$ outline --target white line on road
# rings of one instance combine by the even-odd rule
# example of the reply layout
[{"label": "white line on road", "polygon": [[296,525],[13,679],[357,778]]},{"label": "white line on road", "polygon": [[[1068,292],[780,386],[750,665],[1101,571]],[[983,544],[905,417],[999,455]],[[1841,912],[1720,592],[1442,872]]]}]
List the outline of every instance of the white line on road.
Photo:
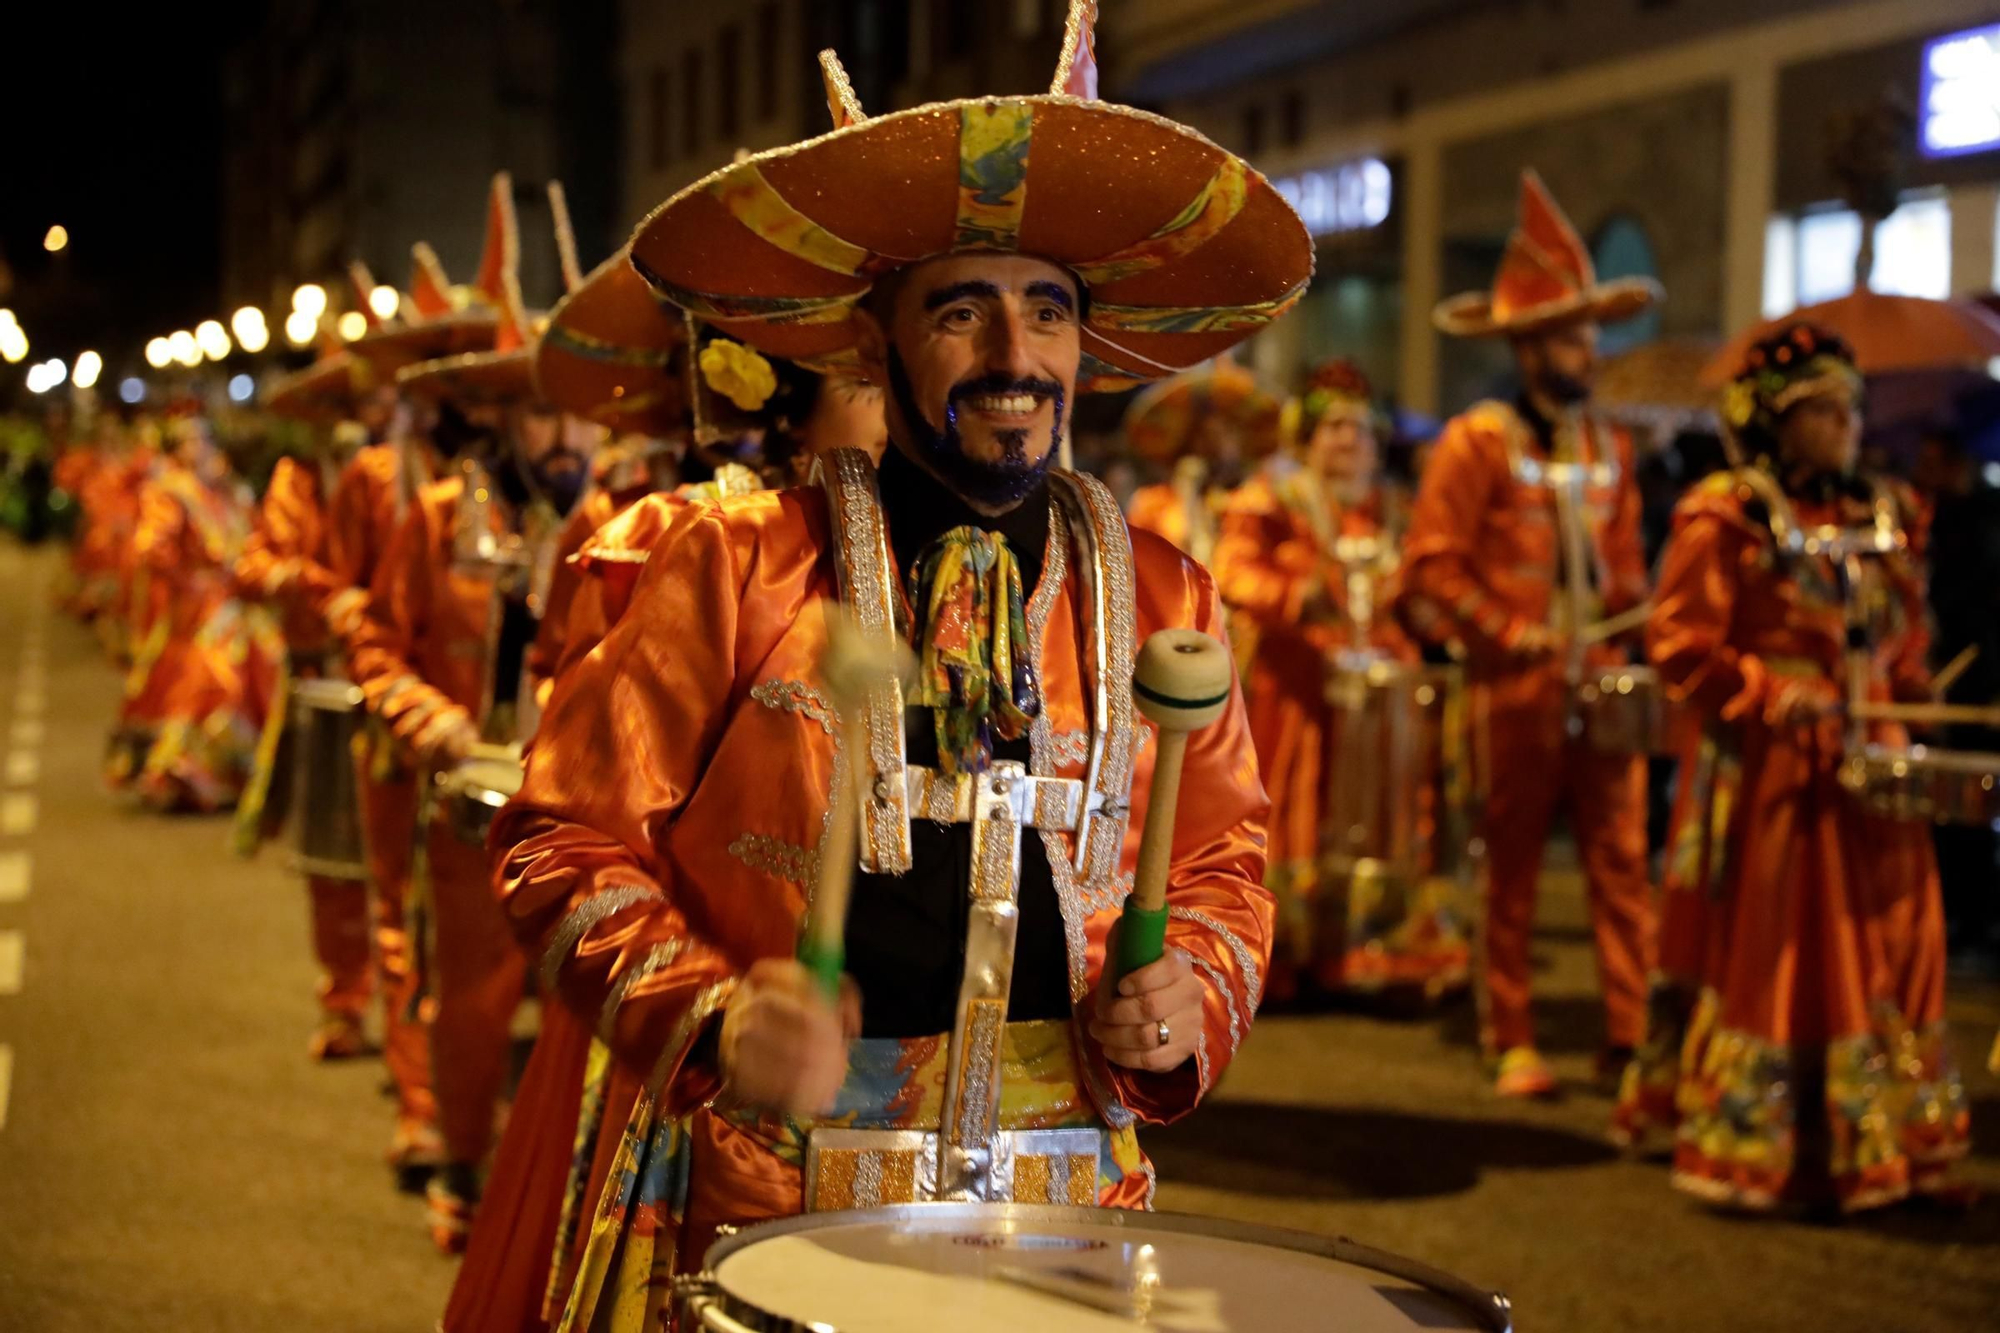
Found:
[{"label": "white line on road", "polygon": [[38,754],[27,750],[16,750],[8,755],[5,766],[5,782],[19,786],[33,785],[38,779],[40,768]]},{"label": "white line on road", "polygon": [[0,931],[0,996],[18,994],[22,988],[25,954],[25,935],[20,931]]},{"label": "white line on road", "polygon": [[33,832],[38,817],[38,801],[32,793],[20,792],[0,793],[0,836],[25,836]]},{"label": "white line on road", "polygon": [[38,719],[20,718],[13,722],[10,733],[13,746],[23,749],[30,749],[42,745],[46,732],[45,724]]},{"label": "white line on road", "polygon": [[13,1049],[7,1045],[0,1045],[0,1130],[4,1130],[7,1122],[13,1064]]},{"label": "white line on road", "polygon": [[32,861],[30,853],[22,850],[0,852],[0,904],[20,902],[28,896],[31,880]]}]

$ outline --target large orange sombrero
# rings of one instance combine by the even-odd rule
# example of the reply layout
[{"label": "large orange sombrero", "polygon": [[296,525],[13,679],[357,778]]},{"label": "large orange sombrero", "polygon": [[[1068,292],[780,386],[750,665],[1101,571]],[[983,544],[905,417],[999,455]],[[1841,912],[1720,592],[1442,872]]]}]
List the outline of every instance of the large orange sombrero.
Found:
[{"label": "large orange sombrero", "polygon": [[1518,223],[1509,239],[1491,292],[1466,293],[1441,302],[1432,313],[1436,327],[1452,336],[1471,337],[1521,334],[1580,316],[1613,323],[1636,315],[1663,297],[1662,286],[1650,278],[1627,278],[1599,283],[1587,248],[1533,169],[1522,173]]},{"label": "large orange sombrero", "polygon": [[272,381],[263,396],[265,409],[275,415],[299,420],[321,422],[337,421],[351,414],[355,401],[370,388],[374,378],[370,365],[346,349],[326,343],[313,364]]},{"label": "large orange sombrero", "polygon": [[542,396],[560,409],[622,433],[667,437],[686,433],[688,408],[686,319],[678,309],[662,303],[622,251],[593,272],[554,309],[535,350],[534,376]]},{"label": "large orange sombrero", "polygon": [[1283,404],[1278,397],[1263,387],[1254,374],[1225,356],[1207,366],[1152,386],[1136,397],[1125,414],[1124,431],[1132,453],[1155,464],[1170,462],[1190,450],[1197,425],[1206,417],[1223,416],[1240,431],[1243,456],[1258,460],[1276,450]]},{"label": "large orange sombrero", "polygon": [[373,330],[349,345],[352,351],[372,364],[380,374],[397,376],[405,368],[417,363],[490,351],[495,346],[507,275],[518,273],[518,231],[513,207],[511,177],[504,171],[495,175],[490,186],[485,240],[478,276],[470,286],[452,286],[433,248],[421,241],[413,249],[413,271],[404,307],[409,317]]},{"label": "large orange sombrero", "polygon": [[630,244],[633,265],[663,297],[762,351],[822,370],[851,365],[857,334],[853,312],[880,276],[928,258],[968,250],[1039,256],[1070,268],[1089,289],[1079,388],[1114,389],[1164,378],[1206,361],[1279,317],[1301,298],[1313,271],[1314,246],[1302,222],[1266,179],[1242,159],[1168,118],[1095,100],[1094,0],[1073,0],[1062,58],[1050,94],[948,101],[872,118],[864,117],[832,53],[822,55],[838,127],[830,134],[733,163],[674,196],[640,223]]},{"label": "large orange sombrero", "polygon": [[[487,254],[498,257],[491,272],[482,269],[479,289],[493,293],[494,307],[492,335],[488,348],[443,356],[404,366],[397,373],[397,384],[412,394],[433,399],[447,398],[460,403],[512,403],[535,397],[534,347],[541,318],[527,311],[519,283],[519,238],[510,177],[504,171],[495,176],[489,209]],[[551,185],[551,200],[556,212],[559,245],[567,244],[566,211],[560,203],[560,185]],[[564,273],[573,270],[573,261],[565,250]]]}]

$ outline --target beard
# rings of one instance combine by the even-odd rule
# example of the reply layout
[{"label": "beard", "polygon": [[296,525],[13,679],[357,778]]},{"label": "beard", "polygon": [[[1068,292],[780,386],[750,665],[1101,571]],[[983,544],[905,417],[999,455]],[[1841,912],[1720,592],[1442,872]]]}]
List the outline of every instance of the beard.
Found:
[{"label": "beard", "polygon": [[529,469],[537,489],[565,516],[571,512],[579,499],[589,473],[588,462],[582,454],[566,449],[557,449],[534,461]]},{"label": "beard", "polygon": [[1586,402],[1591,398],[1594,388],[1594,376],[1576,377],[1545,367],[1536,378],[1536,387],[1544,395],[1553,401],[1568,406],[1573,406]]},{"label": "beard", "polygon": [[[1062,386],[1052,379],[1019,379],[1002,374],[990,374],[955,384],[947,397],[943,430],[934,429],[920,410],[899,352],[892,347],[887,354],[890,387],[916,455],[956,494],[987,507],[1011,507],[1027,497],[1040,485],[1056,454],[1065,424],[1066,404]],[[1025,427],[996,433],[1004,451],[1001,459],[989,462],[967,454],[958,426],[959,404],[972,395],[1028,393],[1049,399],[1055,409],[1049,447],[1038,460],[1029,457],[1030,430]]]}]

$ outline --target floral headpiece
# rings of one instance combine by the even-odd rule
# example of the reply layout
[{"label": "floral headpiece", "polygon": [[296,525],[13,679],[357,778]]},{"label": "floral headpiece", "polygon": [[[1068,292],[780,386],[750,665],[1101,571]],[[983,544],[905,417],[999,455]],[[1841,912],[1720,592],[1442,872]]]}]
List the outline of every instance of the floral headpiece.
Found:
[{"label": "floral headpiece", "polygon": [[1752,345],[1723,394],[1723,415],[1726,423],[1748,449],[1763,454],[1775,449],[1780,420],[1794,405],[1814,397],[1840,397],[1852,405],[1860,401],[1864,385],[1849,344],[1838,335],[1806,323],[1790,323]]},{"label": "floral headpiece", "polygon": [[1357,364],[1345,358],[1335,358],[1318,364],[1308,373],[1300,397],[1289,404],[1284,435],[1295,443],[1303,443],[1331,412],[1375,425],[1376,411],[1370,380]]}]

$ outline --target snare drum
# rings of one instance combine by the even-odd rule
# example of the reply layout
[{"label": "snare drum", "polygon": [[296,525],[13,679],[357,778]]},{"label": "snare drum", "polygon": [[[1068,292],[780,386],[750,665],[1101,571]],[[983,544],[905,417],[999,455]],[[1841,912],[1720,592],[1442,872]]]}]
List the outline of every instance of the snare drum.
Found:
[{"label": "snare drum", "polygon": [[1455,1330],[1507,1333],[1512,1324],[1508,1299],[1426,1266],[1341,1239],[1215,1219],[1111,1209],[945,1203],[808,1215],[762,1224],[722,1237],[709,1249],[706,1271],[675,1284],[684,1328],[723,1333],[835,1330],[845,1333],[1012,1333],[1127,1333],[1139,1327],[1195,1333],[1278,1333],[1336,1328],[1361,1333]]},{"label": "snare drum", "polygon": [[367,877],[354,744],[363,724],[362,691],[350,681],[336,677],[295,680],[292,689],[292,711],[295,790],[296,864],[301,874],[361,881]]},{"label": "snare drum", "polygon": [[496,757],[476,757],[462,761],[457,767],[436,775],[440,813],[455,835],[470,845],[482,846],[498,811],[522,786],[524,770],[519,760]]},{"label": "snare drum", "polygon": [[1425,870],[1425,818],[1430,782],[1436,772],[1445,702],[1451,688],[1450,669],[1362,657],[1342,662],[1329,677],[1327,696],[1335,711],[1337,746],[1325,789],[1323,858],[1331,874],[1355,874],[1409,881]]},{"label": "snare drum", "polygon": [[1920,745],[1905,747],[1870,744],[1850,752],[1841,770],[1841,783],[1868,811],[1891,818],[1931,820],[1940,823],[1990,825],[2000,818],[2000,754],[1938,749]]},{"label": "snare drum", "polygon": [[1673,753],[1681,709],[1669,700],[1657,672],[1649,666],[1632,665],[1608,670],[1581,685],[1578,696],[1585,738],[1593,749],[1608,754],[1657,755]]}]

